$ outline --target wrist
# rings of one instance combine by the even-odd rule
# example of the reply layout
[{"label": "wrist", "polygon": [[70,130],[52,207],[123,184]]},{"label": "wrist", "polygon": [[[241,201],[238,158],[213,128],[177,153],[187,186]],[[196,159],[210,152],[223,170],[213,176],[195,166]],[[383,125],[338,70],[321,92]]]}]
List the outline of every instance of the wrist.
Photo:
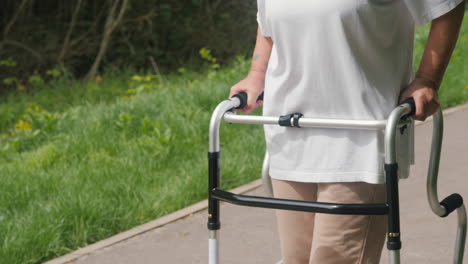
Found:
[{"label": "wrist", "polygon": [[440,86],[440,83],[434,80],[430,77],[422,73],[418,72],[417,74],[416,72],[415,79],[417,79],[423,81],[427,86],[435,90],[436,91],[438,91]]},{"label": "wrist", "polygon": [[251,68],[249,73],[248,76],[256,79],[265,80],[266,72],[265,70],[259,69]]}]

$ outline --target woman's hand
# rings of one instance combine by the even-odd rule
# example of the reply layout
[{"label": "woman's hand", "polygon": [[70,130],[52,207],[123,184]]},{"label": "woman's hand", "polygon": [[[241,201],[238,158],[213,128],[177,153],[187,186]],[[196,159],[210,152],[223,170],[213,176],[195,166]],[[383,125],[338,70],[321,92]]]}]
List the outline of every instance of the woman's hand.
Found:
[{"label": "woman's hand", "polygon": [[400,96],[400,102],[410,97],[413,97],[415,102],[416,108],[416,112],[414,116],[416,120],[424,121],[428,117],[434,114],[440,106],[438,95],[437,91],[438,87],[435,83],[429,80],[424,78],[420,78],[416,77],[411,83],[408,87]]},{"label": "woman's hand", "polygon": [[247,104],[245,108],[236,111],[241,112],[250,113],[263,104],[263,100],[257,101],[257,98],[260,96],[264,89],[265,77],[265,72],[251,70],[247,77],[236,84],[230,89],[230,93],[229,98],[230,98],[234,95],[242,92],[246,92],[248,96]]}]

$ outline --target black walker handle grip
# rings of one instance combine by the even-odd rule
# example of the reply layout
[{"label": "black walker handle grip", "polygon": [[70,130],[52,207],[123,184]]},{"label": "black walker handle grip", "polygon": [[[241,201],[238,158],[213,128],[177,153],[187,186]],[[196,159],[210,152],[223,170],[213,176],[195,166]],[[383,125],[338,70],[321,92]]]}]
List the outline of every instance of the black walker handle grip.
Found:
[{"label": "black walker handle grip", "polygon": [[413,97],[409,97],[400,103],[400,105],[407,104],[409,104],[411,109],[409,113],[402,117],[402,119],[406,119],[414,115],[415,115],[416,111],[416,105]]},{"label": "black walker handle grip", "polygon": [[440,205],[444,207],[446,210],[446,214],[441,216],[441,217],[445,217],[447,216],[455,210],[463,205],[463,200],[462,196],[457,193],[453,193],[455,194],[450,195],[440,202]]},{"label": "black walker handle grip", "polygon": [[[232,98],[237,97],[240,101],[240,105],[235,109],[243,109],[247,105],[248,97],[247,93],[246,92],[242,92],[237,94],[236,94],[231,97]],[[263,91],[260,96],[257,99],[257,101],[263,100],[264,95]]]}]

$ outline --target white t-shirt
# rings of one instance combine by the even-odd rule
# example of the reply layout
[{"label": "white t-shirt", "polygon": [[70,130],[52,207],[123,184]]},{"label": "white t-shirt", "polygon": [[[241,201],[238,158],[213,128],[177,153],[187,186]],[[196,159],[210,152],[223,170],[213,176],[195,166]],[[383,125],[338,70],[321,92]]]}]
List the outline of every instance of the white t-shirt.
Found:
[{"label": "white t-shirt", "polygon": [[[263,35],[271,37],[274,43],[266,75],[263,115],[277,116],[298,112],[309,118],[379,120],[387,119],[390,113],[398,104],[400,91],[406,88],[413,77],[412,65],[414,34],[414,24],[422,25],[446,13],[458,5],[463,0],[258,0],[258,14],[257,19]],[[384,131],[339,129],[291,128],[265,125],[266,146],[270,156],[270,177],[277,179],[304,182],[353,182],[384,183]],[[406,178],[413,159],[414,145],[411,135],[415,127],[411,126],[403,135],[399,135],[398,157],[400,177]]]}]

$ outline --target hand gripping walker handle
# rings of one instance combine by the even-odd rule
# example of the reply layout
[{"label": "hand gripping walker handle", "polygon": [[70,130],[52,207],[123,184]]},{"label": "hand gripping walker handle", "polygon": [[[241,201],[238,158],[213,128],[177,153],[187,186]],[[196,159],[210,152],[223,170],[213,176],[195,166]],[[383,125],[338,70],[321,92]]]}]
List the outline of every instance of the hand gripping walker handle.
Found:
[{"label": "hand gripping walker handle", "polygon": [[[231,97],[232,98],[237,97],[240,101],[240,105],[235,109],[243,109],[247,105],[248,97],[247,93],[246,92],[242,92],[237,94],[236,94]],[[257,101],[263,100],[264,93],[262,92],[260,96],[257,99]]]},{"label": "hand gripping walker handle", "polygon": [[400,105],[407,104],[410,106],[411,110],[409,113],[402,117],[402,119],[406,119],[414,115],[415,115],[416,111],[416,105],[413,97],[409,97],[400,103]]}]

